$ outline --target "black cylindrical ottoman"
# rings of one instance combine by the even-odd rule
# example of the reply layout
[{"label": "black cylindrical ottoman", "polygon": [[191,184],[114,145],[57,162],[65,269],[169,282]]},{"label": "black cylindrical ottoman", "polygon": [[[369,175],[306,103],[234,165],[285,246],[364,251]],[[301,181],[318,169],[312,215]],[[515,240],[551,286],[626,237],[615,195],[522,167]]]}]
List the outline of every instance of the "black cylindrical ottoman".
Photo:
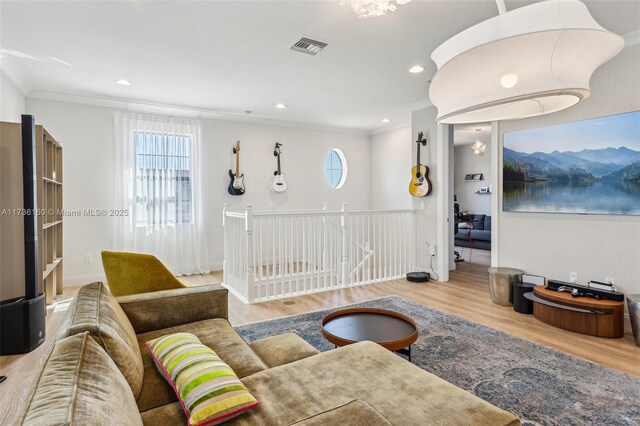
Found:
[{"label": "black cylindrical ottoman", "polygon": [[521,313],[528,314],[533,314],[533,302],[525,298],[524,295],[525,293],[533,291],[534,284],[518,282],[513,282],[513,307],[514,311]]}]

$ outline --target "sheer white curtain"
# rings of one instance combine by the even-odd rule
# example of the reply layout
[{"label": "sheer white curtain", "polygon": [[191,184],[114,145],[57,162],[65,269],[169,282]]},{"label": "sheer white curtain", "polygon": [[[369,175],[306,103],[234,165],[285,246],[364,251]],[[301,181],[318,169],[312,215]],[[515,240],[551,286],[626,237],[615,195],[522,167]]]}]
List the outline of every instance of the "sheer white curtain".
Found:
[{"label": "sheer white curtain", "polygon": [[158,257],[177,275],[209,272],[207,243],[203,209],[202,161],[201,152],[201,127],[199,121],[158,116],[116,112],[114,116],[114,132],[116,159],[116,175],[115,190],[117,209],[126,211],[126,215],[115,217],[114,250],[149,253]]}]

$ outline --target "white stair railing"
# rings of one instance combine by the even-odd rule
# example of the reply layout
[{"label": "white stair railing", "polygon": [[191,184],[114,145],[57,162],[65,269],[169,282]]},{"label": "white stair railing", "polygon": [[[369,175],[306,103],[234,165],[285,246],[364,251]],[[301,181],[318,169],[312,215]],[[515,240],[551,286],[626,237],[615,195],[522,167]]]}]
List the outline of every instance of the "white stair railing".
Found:
[{"label": "white stair railing", "polygon": [[224,239],[224,285],[243,301],[249,303],[329,290],[394,279],[404,276],[415,264],[416,242],[415,210],[371,211],[357,211],[349,212],[345,203],[340,211],[327,211],[326,204],[322,210],[298,211],[253,211],[249,205],[244,212],[223,211]]},{"label": "white stair railing", "polygon": [[416,266],[416,215],[415,210],[380,210],[378,211],[355,211],[350,213],[351,223],[350,233],[353,240],[370,249],[368,252],[354,250],[350,256],[358,265],[366,262],[366,266],[353,271],[354,275],[352,281],[356,283],[367,283],[384,281],[403,277]]}]

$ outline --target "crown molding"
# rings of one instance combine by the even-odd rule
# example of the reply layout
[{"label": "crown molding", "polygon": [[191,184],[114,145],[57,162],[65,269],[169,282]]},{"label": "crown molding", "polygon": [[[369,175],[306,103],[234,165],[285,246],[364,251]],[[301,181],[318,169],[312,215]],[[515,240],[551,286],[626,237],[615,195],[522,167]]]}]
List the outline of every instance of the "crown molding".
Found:
[{"label": "crown molding", "polygon": [[23,76],[12,63],[11,61],[4,60],[0,59],[0,72],[5,75],[6,78],[13,83],[21,94],[26,97],[27,93],[31,90],[27,82]]},{"label": "crown molding", "polygon": [[376,128],[371,130],[369,134],[371,136],[383,134],[395,131],[401,129],[406,128],[411,126],[411,122],[410,117],[409,119],[400,121],[401,122],[396,122],[392,125],[387,125],[383,127]]},{"label": "crown molding", "polygon": [[427,94],[427,98],[424,99],[413,103],[411,104],[407,107],[410,112],[410,114],[413,112],[425,109],[430,107],[434,107]]},{"label": "crown molding", "polygon": [[403,108],[405,117],[399,121],[394,121],[391,125],[389,124],[377,127],[370,130],[369,133],[371,135],[376,135],[389,132],[403,128],[411,126],[411,116],[413,112],[421,110],[433,106],[433,105],[428,98],[426,98],[419,101],[410,104]]},{"label": "crown molding", "polygon": [[26,95],[28,99],[46,100],[118,109],[135,112],[163,115],[185,118],[196,118],[238,122],[242,122],[250,124],[260,124],[309,130],[326,131],[345,134],[362,135],[369,135],[370,131],[366,129],[357,129],[311,123],[302,121],[285,121],[267,116],[262,116],[251,114],[237,113],[155,103],[115,98],[74,94],[40,90],[33,90]]}]

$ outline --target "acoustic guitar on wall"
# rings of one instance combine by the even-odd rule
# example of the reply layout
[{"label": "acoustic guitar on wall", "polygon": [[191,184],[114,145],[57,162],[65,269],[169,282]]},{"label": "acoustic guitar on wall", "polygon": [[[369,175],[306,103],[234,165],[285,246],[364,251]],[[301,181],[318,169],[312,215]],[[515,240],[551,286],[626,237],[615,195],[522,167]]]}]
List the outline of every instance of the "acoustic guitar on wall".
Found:
[{"label": "acoustic guitar on wall", "polygon": [[245,193],[244,174],[240,173],[239,163],[240,155],[240,141],[237,141],[235,147],[233,148],[233,152],[235,155],[235,173],[231,169],[229,170],[230,182],[228,188],[228,192],[232,195],[242,195]]},{"label": "acoustic guitar on wall", "polygon": [[285,176],[281,171],[281,152],[280,147],[283,145],[278,142],[275,142],[274,156],[277,157],[277,169],[274,173],[271,184],[271,189],[276,192],[279,193],[286,191],[288,186],[286,181]]},{"label": "acoustic guitar on wall", "polygon": [[429,169],[427,166],[420,164],[420,156],[421,146],[426,146],[427,142],[423,135],[423,132],[419,132],[417,142],[416,140],[417,148],[417,154],[416,165],[412,167],[412,177],[409,186],[409,191],[412,196],[417,197],[422,197],[430,195],[432,191],[432,184],[429,178]]}]

